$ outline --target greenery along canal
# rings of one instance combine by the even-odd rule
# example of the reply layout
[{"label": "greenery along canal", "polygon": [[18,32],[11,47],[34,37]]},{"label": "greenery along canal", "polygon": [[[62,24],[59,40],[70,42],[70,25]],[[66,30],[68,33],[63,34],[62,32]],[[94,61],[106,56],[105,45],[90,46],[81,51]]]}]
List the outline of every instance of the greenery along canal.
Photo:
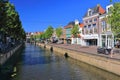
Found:
[{"label": "greenery along canal", "polygon": [[[26,44],[26,45],[25,49],[24,49],[19,52],[17,52],[21,55],[16,55],[11,58],[4,66],[4,67],[9,66],[9,67],[12,66],[12,67],[13,72],[8,74],[9,75],[5,75],[5,73],[4,74],[1,78],[0,76],[0,80],[119,80],[120,78],[120,76],[119,76],[109,73],[97,68],[91,66],[78,61],[74,60],[70,58],[66,58],[62,55],[59,55],[61,54],[55,52],[51,52],[43,48],[30,44]],[[3,72],[5,72],[6,71],[4,69]],[[11,64],[11,63],[15,63],[12,65]],[[17,60],[14,60],[15,59]]]}]

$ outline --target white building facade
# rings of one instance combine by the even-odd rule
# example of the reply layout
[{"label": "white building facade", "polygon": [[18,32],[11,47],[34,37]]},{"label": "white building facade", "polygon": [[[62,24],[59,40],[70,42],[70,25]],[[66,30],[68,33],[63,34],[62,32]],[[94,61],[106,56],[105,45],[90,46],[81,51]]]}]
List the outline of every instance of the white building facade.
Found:
[{"label": "white building facade", "polygon": [[107,23],[107,19],[106,19],[108,16],[109,10],[110,12],[110,7],[113,7],[113,5],[110,5],[106,6],[106,14],[99,16],[99,21],[100,25],[98,26],[101,26],[101,31],[99,39],[100,43],[99,46],[101,47],[105,47],[109,48],[114,47],[114,36],[112,32],[110,24]]},{"label": "white building facade", "polygon": [[81,22],[80,24],[78,20],[75,20],[75,25],[78,25],[79,31],[81,33],[79,33],[77,38],[72,37],[71,40],[71,44],[74,44],[83,45],[83,37],[82,39],[83,35],[82,32],[83,24]]},{"label": "white building facade", "polygon": [[106,10],[105,10],[99,5],[96,6],[96,7],[88,9],[88,10],[84,17],[83,18],[84,25],[83,32],[83,40],[84,40],[82,44],[86,46],[92,46],[90,45],[94,46],[98,46],[107,47],[105,46],[109,47],[114,45],[114,36],[111,30],[111,28],[109,24],[107,23],[106,19],[108,15],[108,13],[110,9],[111,6],[112,8],[112,5],[110,5],[106,6]]},{"label": "white building facade", "polygon": [[104,14],[105,12],[105,10],[99,5],[95,6],[97,7],[89,8],[88,10],[83,18],[84,28],[83,27],[83,32],[84,38],[83,36],[84,41],[84,45],[89,46],[93,45],[91,46],[95,45],[93,46],[99,46],[100,42],[99,44],[100,40],[99,42],[100,33],[100,29],[101,29],[99,25],[99,16]]}]

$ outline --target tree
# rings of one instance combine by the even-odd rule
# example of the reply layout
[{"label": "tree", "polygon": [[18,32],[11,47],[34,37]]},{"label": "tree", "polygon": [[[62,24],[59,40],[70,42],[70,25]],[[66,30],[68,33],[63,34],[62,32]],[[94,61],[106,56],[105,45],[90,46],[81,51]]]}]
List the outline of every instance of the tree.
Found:
[{"label": "tree", "polygon": [[20,20],[18,12],[15,10],[15,6],[8,1],[10,0],[0,0],[0,31],[4,32],[4,34],[8,36],[13,37],[13,38],[18,40],[19,39],[25,39],[26,37],[26,35],[24,29],[22,28],[22,24]]},{"label": "tree", "polygon": [[40,34],[40,39],[45,39],[45,33],[41,33],[43,34]]},{"label": "tree", "polygon": [[80,25],[76,25],[72,28],[71,33],[76,39],[77,35],[81,32],[79,32],[79,27],[78,26]]},{"label": "tree", "polygon": [[59,38],[61,36],[63,32],[61,27],[57,27],[59,28],[56,28],[55,32],[56,31],[57,38],[58,37]]},{"label": "tree", "polygon": [[115,36],[116,35],[119,33],[120,33],[120,2],[116,2],[118,3],[114,3],[113,5],[114,6],[110,8],[110,12],[108,18],[108,22],[111,26],[111,29]]},{"label": "tree", "polygon": [[54,31],[53,27],[51,26],[49,26],[45,32],[45,38],[48,39],[51,37]]},{"label": "tree", "polygon": [[5,11],[6,13],[6,6],[5,8],[6,1],[2,0],[0,0],[0,31],[5,32],[4,28],[5,26],[6,16]]}]

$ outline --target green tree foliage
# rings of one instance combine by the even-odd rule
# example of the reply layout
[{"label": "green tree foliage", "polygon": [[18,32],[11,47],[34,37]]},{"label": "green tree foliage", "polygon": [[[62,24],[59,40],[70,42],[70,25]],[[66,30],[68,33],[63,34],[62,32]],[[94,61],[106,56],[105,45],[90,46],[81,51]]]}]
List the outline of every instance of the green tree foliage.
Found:
[{"label": "green tree foliage", "polygon": [[80,26],[76,25],[72,28],[71,33],[75,38],[76,38],[79,33],[81,33],[79,31],[79,27]]},{"label": "green tree foliage", "polygon": [[5,13],[6,11],[5,3],[7,3],[3,0],[0,0],[0,31],[6,32],[4,31],[6,30],[4,30],[6,18],[5,19],[6,15]]},{"label": "green tree foliage", "polygon": [[15,39],[25,39],[26,35],[24,29],[22,28],[22,24],[20,20],[18,12],[16,11],[14,5],[12,4],[7,0],[1,0],[0,3],[0,31],[2,31],[8,36],[10,36],[14,38]]},{"label": "green tree foliage", "polygon": [[108,22],[111,26],[111,29],[115,36],[116,35],[119,33],[120,33],[120,2],[117,3],[114,3],[113,7],[110,8],[110,12],[108,18]]},{"label": "green tree foliage", "polygon": [[45,39],[45,33],[41,33],[43,34],[40,34],[40,39]]},{"label": "green tree foliage", "polygon": [[55,32],[56,31],[57,38],[58,37],[59,38],[61,36],[63,32],[61,27],[57,27],[59,28],[56,28]]},{"label": "green tree foliage", "polygon": [[53,27],[51,26],[49,26],[45,32],[44,35],[45,33],[45,38],[47,39],[51,39],[50,38],[52,35],[54,31]]},{"label": "green tree foliage", "polygon": [[37,40],[44,39],[43,34],[44,33],[41,34],[33,35],[33,38]]}]

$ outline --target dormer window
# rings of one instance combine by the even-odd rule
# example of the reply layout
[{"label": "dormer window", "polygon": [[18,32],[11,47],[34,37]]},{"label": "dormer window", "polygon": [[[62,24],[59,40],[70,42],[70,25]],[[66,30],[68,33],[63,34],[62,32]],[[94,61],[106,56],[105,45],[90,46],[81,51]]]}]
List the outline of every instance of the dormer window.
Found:
[{"label": "dormer window", "polygon": [[88,16],[91,16],[93,11],[91,10],[93,9],[88,9],[88,14],[87,12]]},{"label": "dormer window", "polygon": [[92,15],[92,11],[90,10],[88,13],[89,17],[90,16]]},{"label": "dormer window", "polygon": [[91,25],[88,25],[89,30],[91,27]]},{"label": "dormer window", "polygon": [[110,8],[108,8],[108,12],[110,12]]},{"label": "dormer window", "polygon": [[107,13],[111,12],[110,11],[110,8],[114,6],[111,4],[112,5],[108,5],[106,8]]}]

